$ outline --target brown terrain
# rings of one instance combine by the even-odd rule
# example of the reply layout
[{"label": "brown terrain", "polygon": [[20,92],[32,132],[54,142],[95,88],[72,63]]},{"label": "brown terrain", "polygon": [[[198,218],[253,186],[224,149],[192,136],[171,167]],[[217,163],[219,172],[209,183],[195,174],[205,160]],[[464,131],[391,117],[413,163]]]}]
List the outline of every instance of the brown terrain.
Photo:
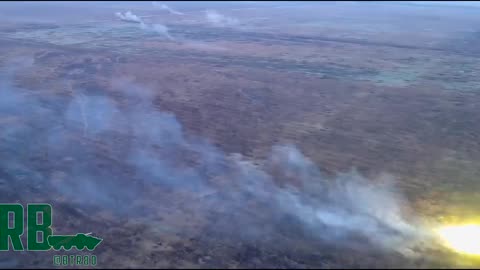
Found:
[{"label": "brown terrain", "polygon": [[[98,258],[98,267],[255,268],[424,267],[479,267],[478,260],[461,257],[438,245],[425,247],[413,257],[372,244],[352,245],[318,239],[289,218],[273,213],[262,197],[232,199],[244,185],[235,182],[243,173],[232,159],[239,158],[272,176],[277,186],[301,186],[312,178],[287,173],[272,160],[272,149],[277,145],[293,145],[310,160],[327,180],[354,170],[371,181],[387,174],[394,178],[397,192],[405,197],[403,209],[426,225],[476,217],[480,209],[480,9],[475,7],[426,6],[403,3],[350,2],[298,3],[167,3],[184,15],[173,14],[153,6],[150,2],[128,3],[4,3],[0,4],[0,86],[10,90],[0,95],[0,122],[5,132],[0,134],[0,197],[3,202],[48,202],[54,207],[54,229],[59,235],[91,231],[105,240],[94,252]],[[0,253],[3,267],[51,267],[51,254],[70,252],[42,252]],[[150,155],[161,155],[166,162],[159,165],[146,157],[147,175],[128,165],[133,150],[147,145],[149,136],[155,137]],[[191,190],[194,180],[179,184],[155,184],[153,168],[164,168],[166,178],[201,179],[214,189]],[[137,23],[120,21],[113,13],[129,11],[141,17],[147,25],[160,24],[167,26],[171,39],[161,32],[142,30]],[[204,150],[197,150],[196,140],[204,140],[223,157],[210,164]],[[229,23],[208,22],[205,8],[236,20]],[[88,119],[69,115],[85,101]],[[133,119],[121,120],[115,118],[119,111],[132,111]],[[178,133],[182,134],[181,146],[173,148]],[[137,115],[132,108],[149,111]],[[228,169],[209,169],[213,165]],[[157,123],[172,125],[165,129]]]}]

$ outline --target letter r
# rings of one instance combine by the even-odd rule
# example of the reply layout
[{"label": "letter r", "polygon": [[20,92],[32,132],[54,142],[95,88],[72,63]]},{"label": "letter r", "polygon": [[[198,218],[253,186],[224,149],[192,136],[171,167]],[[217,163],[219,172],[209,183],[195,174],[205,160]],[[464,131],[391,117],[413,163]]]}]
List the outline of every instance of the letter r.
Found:
[{"label": "letter r", "polygon": [[[24,221],[23,218],[23,206],[20,204],[0,204],[0,251],[9,251],[9,237],[13,246],[13,250],[18,251],[23,251],[23,245],[20,238],[23,234]],[[10,228],[9,214],[13,212],[13,228]]]}]

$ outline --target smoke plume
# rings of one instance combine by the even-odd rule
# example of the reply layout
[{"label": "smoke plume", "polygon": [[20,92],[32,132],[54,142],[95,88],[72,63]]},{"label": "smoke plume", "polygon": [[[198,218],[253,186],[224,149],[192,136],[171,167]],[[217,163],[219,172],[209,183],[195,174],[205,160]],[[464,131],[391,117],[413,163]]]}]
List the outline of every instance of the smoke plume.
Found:
[{"label": "smoke plume", "polygon": [[141,18],[134,14],[130,11],[128,11],[124,13],[118,12],[116,12],[115,15],[119,18],[124,21],[131,22],[135,22],[140,23],[142,22]]},{"label": "smoke plume", "polygon": [[239,22],[237,19],[229,17],[226,16],[221,14],[214,10],[205,10],[206,20],[213,25],[219,27],[223,27],[234,26],[239,24]]},{"label": "smoke plume", "polygon": [[140,28],[144,30],[154,32],[159,34],[170,40],[174,40],[174,39],[169,33],[169,31],[168,27],[162,24],[146,24],[143,22],[140,23]]},{"label": "smoke plume", "polygon": [[130,22],[134,22],[139,23],[139,25],[140,29],[151,32],[154,32],[161,35],[166,38],[170,40],[174,40],[174,38],[169,34],[169,30],[168,27],[162,24],[148,24],[144,22],[141,18],[134,14],[129,11],[128,11],[124,14],[120,13],[122,12],[116,12],[118,13],[114,14],[122,20]]},{"label": "smoke plume", "polygon": [[154,1],[156,2],[152,2],[152,4],[153,6],[162,10],[168,11],[170,13],[176,15],[184,15],[184,13],[177,11],[171,8],[165,4],[158,2]]},{"label": "smoke plume", "polygon": [[[79,207],[94,207],[132,217],[139,216],[153,227],[162,207],[182,214],[189,209],[200,215],[214,217],[211,226],[216,233],[223,233],[251,241],[263,235],[275,235],[282,226],[289,226],[290,230],[307,232],[317,239],[339,245],[349,245],[351,239],[360,238],[385,248],[397,249],[418,236],[412,224],[405,218],[402,209],[406,202],[394,188],[393,179],[381,178],[376,181],[368,180],[354,171],[329,178],[323,175],[321,169],[293,145],[280,145],[273,147],[269,158],[258,165],[240,154],[227,154],[205,139],[187,134],[174,114],[163,111],[154,102],[155,92],[126,79],[113,80],[111,86],[116,98],[105,95],[92,95],[78,88],[69,97],[53,97],[27,96],[31,91],[13,85],[11,74],[5,74],[0,87],[0,119],[3,127],[0,131],[0,171],[9,180],[12,190],[22,190],[21,197],[65,198]],[[172,191],[176,198],[185,198],[181,204],[169,199],[168,193]],[[47,187],[45,193],[39,193],[38,186]],[[35,161],[31,156],[45,157]],[[286,224],[285,217],[295,221]],[[149,217],[147,209],[154,213]],[[132,202],[125,206],[124,201]]]}]

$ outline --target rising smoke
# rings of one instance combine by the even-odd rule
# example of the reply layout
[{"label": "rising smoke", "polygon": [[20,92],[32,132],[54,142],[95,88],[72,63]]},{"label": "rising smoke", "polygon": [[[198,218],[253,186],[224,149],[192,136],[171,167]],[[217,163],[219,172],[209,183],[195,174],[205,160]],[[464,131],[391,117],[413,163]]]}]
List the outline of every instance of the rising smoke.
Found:
[{"label": "rising smoke", "polygon": [[131,22],[135,22],[139,23],[142,22],[141,18],[134,14],[130,11],[128,11],[124,13],[118,12],[116,12],[115,15],[119,18],[124,21]]},{"label": "rising smoke", "polygon": [[134,14],[129,11],[128,11],[123,14],[120,12],[115,13],[115,15],[121,19],[121,20],[131,22],[135,22],[139,24],[140,29],[150,32],[154,32],[161,35],[166,38],[170,40],[174,40],[174,38],[169,34],[169,30],[168,27],[162,24],[156,23],[158,24],[148,24],[143,21],[140,17]]},{"label": "rising smoke", "polygon": [[177,11],[171,8],[165,4],[158,2],[155,1],[151,3],[153,6],[162,10],[168,11],[170,13],[176,15],[184,15],[184,13]]},{"label": "rising smoke", "polygon": [[144,30],[154,32],[161,35],[166,38],[170,40],[174,40],[174,38],[170,35],[168,27],[162,24],[146,24],[143,22],[140,23],[140,28]]},{"label": "rising smoke", "polygon": [[238,19],[233,18],[223,15],[218,12],[214,10],[206,10],[205,12],[206,20],[213,25],[219,27],[224,27],[235,26],[239,24],[239,23]]},{"label": "rising smoke", "polygon": [[[224,226],[218,225],[217,231],[252,239],[272,232],[285,216],[293,218],[303,231],[307,231],[319,239],[347,244],[349,237],[357,235],[385,248],[396,249],[417,236],[412,224],[403,217],[402,206],[406,203],[395,189],[391,179],[367,180],[356,172],[344,173],[332,178],[325,177],[319,168],[293,145],[282,145],[273,147],[270,157],[259,165],[239,154],[226,154],[207,140],[186,134],[174,114],[162,111],[154,102],[154,93],[128,79],[114,80],[111,85],[116,98],[105,95],[91,95],[77,88],[67,100],[28,95],[31,91],[14,86],[12,72],[4,74],[0,90],[0,121],[4,123],[0,135],[0,172],[8,178],[13,190],[28,190],[20,196],[39,196],[38,186],[48,187],[49,192],[40,196],[62,197],[81,207],[90,206],[115,212],[120,215],[134,215],[139,212],[134,201],[148,198],[152,203],[141,207],[159,208],[161,197],[154,190],[166,190],[191,194],[181,207],[190,207],[201,213],[235,221],[235,225]],[[32,161],[31,156],[46,157],[36,163]],[[248,205],[252,203],[256,205],[253,212]],[[124,201],[133,202],[125,206]]]}]

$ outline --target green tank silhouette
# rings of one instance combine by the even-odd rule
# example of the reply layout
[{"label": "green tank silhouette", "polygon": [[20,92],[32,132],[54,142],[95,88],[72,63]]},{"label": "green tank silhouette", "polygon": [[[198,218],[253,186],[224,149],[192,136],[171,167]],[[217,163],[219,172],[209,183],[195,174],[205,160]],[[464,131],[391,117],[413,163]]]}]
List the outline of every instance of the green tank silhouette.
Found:
[{"label": "green tank silhouette", "polygon": [[52,235],[47,238],[48,244],[55,250],[60,250],[63,246],[64,250],[69,250],[75,246],[78,250],[82,250],[86,247],[87,249],[91,251],[95,249],[95,247],[103,241],[102,239],[92,236],[88,234],[79,233],[75,235]]}]

